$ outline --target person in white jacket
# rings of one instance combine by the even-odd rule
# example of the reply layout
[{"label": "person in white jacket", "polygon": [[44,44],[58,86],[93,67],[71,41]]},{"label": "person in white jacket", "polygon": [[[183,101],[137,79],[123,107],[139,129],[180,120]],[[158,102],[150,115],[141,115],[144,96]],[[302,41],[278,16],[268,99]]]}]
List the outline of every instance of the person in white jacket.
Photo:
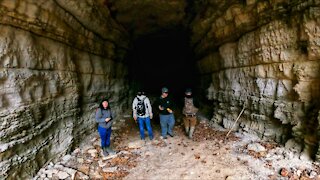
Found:
[{"label": "person in white jacket", "polygon": [[153,138],[153,134],[151,125],[150,121],[153,117],[152,108],[149,98],[147,97],[143,91],[139,91],[133,101],[132,106],[133,113],[133,117],[136,122],[138,121],[139,126],[140,134],[141,139],[143,140],[145,139],[144,128],[146,126],[150,140],[154,139]]}]

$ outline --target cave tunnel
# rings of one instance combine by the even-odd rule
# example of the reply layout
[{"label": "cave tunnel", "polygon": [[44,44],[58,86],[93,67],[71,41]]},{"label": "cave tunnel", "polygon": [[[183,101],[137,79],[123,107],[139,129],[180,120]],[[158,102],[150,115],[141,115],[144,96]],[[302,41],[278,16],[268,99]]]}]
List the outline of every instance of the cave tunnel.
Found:
[{"label": "cave tunnel", "polygon": [[[320,48],[319,44],[320,14],[320,1],[312,0],[278,1],[258,0],[115,0],[22,0],[18,1],[2,0],[0,4],[0,173],[0,179],[30,179],[42,167],[77,149],[81,141],[97,131],[95,117],[95,113],[103,97],[108,97],[116,118],[115,129],[128,119],[132,120],[131,103],[138,90],[144,91],[153,99],[160,96],[162,87],[168,87],[170,94],[178,104],[182,101],[185,88],[192,88],[195,96],[199,98],[201,105],[198,111],[206,116],[201,119],[213,126],[257,136],[261,140],[273,141],[295,151],[289,157],[319,161],[320,119]],[[93,161],[84,163],[83,157],[100,152],[96,139],[87,143],[92,147],[80,160],[85,166]],[[196,159],[202,165],[210,164],[197,154],[189,154]],[[80,173],[86,178],[84,171],[91,169],[82,165]],[[200,175],[211,171],[198,171]],[[206,146],[198,146],[203,150],[207,150]],[[103,179],[93,175],[91,179]],[[262,179],[255,176],[247,179]],[[224,174],[217,170],[215,175]],[[67,170],[72,172],[79,167]],[[58,174],[64,176],[66,172]],[[181,147],[185,145],[179,142]]]},{"label": "cave tunnel", "polygon": [[189,39],[190,35],[182,28],[183,27],[171,30],[160,30],[154,33],[143,35],[135,39],[128,57],[129,65],[129,76],[131,83],[131,88],[136,91],[140,89],[152,96],[159,96],[161,93],[161,88],[165,87],[169,88],[170,93],[175,100],[181,99],[184,94],[184,90],[187,88],[195,89],[198,80],[197,76],[200,74],[197,71],[195,60]]}]

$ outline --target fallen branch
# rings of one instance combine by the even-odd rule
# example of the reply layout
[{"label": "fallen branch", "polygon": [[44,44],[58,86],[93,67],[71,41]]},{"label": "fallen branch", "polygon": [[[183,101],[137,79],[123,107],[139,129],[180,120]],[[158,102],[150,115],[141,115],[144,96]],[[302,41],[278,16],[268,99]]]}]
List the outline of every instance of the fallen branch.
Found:
[{"label": "fallen branch", "polygon": [[245,105],[244,105],[242,110],[238,116],[236,120],[227,134],[226,137],[227,138],[230,133],[237,122],[240,117],[244,111],[245,107]]}]

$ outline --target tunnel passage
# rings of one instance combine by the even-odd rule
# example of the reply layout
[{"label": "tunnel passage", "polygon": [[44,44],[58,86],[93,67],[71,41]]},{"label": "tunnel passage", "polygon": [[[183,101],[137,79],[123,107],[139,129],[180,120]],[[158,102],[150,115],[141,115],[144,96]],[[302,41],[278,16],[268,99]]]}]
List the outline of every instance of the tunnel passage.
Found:
[{"label": "tunnel passage", "polygon": [[183,28],[179,28],[171,30],[162,30],[152,33],[140,36],[135,39],[132,44],[132,48],[126,60],[129,62],[129,75],[131,87],[135,91],[139,89],[143,90],[148,94],[155,96],[159,96],[161,92],[161,88],[165,86],[169,88],[170,92],[177,100],[182,97],[186,88],[195,88],[199,79],[199,74],[196,67],[196,63],[192,48],[189,40],[190,36]]},{"label": "tunnel passage", "polygon": [[[316,159],[320,160],[319,138],[319,104],[313,102],[320,98],[320,63],[319,30],[320,24],[319,1],[259,1],[249,0],[245,1],[199,0],[190,1],[180,0],[165,1],[153,0],[111,0],[83,1],[72,0],[36,1],[32,0],[16,1],[7,0],[0,3],[1,10],[0,15],[0,115],[1,123],[0,130],[1,176],[12,178],[17,174],[26,179],[43,165],[77,145],[76,139],[80,139],[95,129],[92,114],[101,96],[111,97],[111,103],[115,114],[121,114],[130,108],[132,99],[128,98],[133,88],[141,87],[151,94],[159,95],[161,86],[166,85],[179,97],[184,86],[193,86],[211,102],[209,108],[214,112],[209,120],[226,128],[231,128],[244,105],[246,109],[236,125],[235,130],[253,133],[264,139],[271,139],[282,143],[294,141],[296,146],[302,146],[303,152],[313,151]],[[162,73],[160,66],[168,67],[166,75]],[[137,66],[144,66],[144,71],[137,71]],[[187,73],[186,69],[190,69],[197,74]],[[191,77],[192,81],[185,82],[186,77]]]}]

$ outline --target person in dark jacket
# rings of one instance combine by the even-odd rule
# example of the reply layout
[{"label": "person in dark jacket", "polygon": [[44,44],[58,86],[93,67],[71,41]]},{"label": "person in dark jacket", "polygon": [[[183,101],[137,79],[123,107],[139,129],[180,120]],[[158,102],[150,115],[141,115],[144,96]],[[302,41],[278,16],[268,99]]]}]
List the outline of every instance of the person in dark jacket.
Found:
[{"label": "person in dark jacket", "polygon": [[107,99],[103,99],[105,100],[102,100],[96,112],[95,118],[97,123],[98,123],[98,130],[101,140],[101,147],[103,150],[103,155],[107,156],[108,155],[115,154],[115,153],[110,147],[110,139],[112,130],[113,118],[112,112],[109,105],[109,101]]},{"label": "person in dark jacket", "polygon": [[168,88],[164,87],[162,89],[162,93],[158,100],[157,104],[160,111],[159,111],[161,130],[161,136],[164,140],[165,139],[167,138],[167,134],[172,137],[174,136],[173,130],[175,122],[175,118],[173,112],[173,103],[171,99],[168,96],[169,91]]}]

